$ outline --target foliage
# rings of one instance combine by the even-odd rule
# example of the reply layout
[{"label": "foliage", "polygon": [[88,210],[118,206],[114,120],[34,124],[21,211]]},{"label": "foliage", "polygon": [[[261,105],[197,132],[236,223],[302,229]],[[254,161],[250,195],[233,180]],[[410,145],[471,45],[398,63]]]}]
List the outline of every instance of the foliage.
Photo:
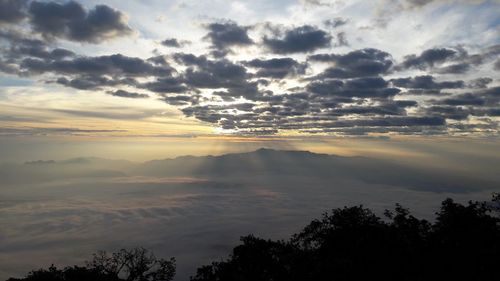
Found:
[{"label": "foliage", "polygon": [[496,194],[493,201],[488,203],[470,202],[466,205],[459,204],[450,199],[443,201],[434,223],[415,218],[408,210],[397,204],[394,211],[385,211],[386,220],[375,215],[372,211],[361,206],[337,209],[323,215],[321,219],[313,221],[288,241],[272,241],[249,236],[241,238],[242,244],[236,247],[229,259],[199,268],[192,281],[245,281],[344,280],[492,280],[497,279],[500,266],[500,228],[498,215],[500,199]]},{"label": "foliage", "polygon": [[[242,243],[233,249],[232,255],[228,259],[200,267],[190,281],[318,281],[329,280],[352,281],[363,280],[406,281],[429,280],[497,280],[500,266],[500,195],[494,193],[492,202],[469,202],[465,205],[457,203],[450,199],[443,201],[433,223],[414,217],[408,210],[397,203],[393,211],[386,210],[384,218],[380,218],[370,210],[361,206],[347,207],[335,209],[310,223],[301,231],[286,241],[265,240],[251,235],[241,238]],[[7,281],[167,281],[172,280],[175,274],[175,259],[166,260],[157,258],[142,247],[130,250],[123,249],[110,255],[102,251],[95,254],[85,267],[76,266],[59,269],[53,266],[33,271],[21,279],[12,278]]]},{"label": "foliage", "polygon": [[94,254],[92,260],[87,262],[86,267],[80,267],[76,266],[59,269],[53,265],[46,269],[41,269],[30,272],[26,277],[21,279],[11,278],[7,281],[105,281],[168,281],[172,280],[175,274],[175,258],[168,260],[157,258],[147,250],[143,248],[136,248],[129,250],[123,249],[110,255],[104,251],[100,251]]}]

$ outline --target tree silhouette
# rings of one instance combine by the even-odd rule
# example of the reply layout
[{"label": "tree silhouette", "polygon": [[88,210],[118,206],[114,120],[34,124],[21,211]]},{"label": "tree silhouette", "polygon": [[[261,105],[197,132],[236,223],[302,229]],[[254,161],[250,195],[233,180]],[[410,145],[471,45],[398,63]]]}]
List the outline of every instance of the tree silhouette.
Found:
[{"label": "tree silhouette", "polygon": [[[385,218],[380,218],[370,210],[361,206],[347,207],[335,209],[310,223],[287,241],[266,240],[250,235],[241,238],[241,244],[235,247],[228,259],[200,267],[190,281],[324,281],[329,280],[352,281],[364,280],[405,281],[430,280],[497,280],[500,266],[500,195],[494,194],[492,202],[469,202],[465,206],[450,199],[443,201],[433,223],[413,217],[409,210],[396,203],[393,211],[385,210]],[[59,269],[53,266],[33,271],[21,279],[12,278],[8,281],[167,281],[173,279],[175,272],[175,259],[159,259],[142,247],[130,250],[121,250],[110,255],[105,252],[97,252],[84,268],[76,266]]]},{"label": "tree silhouette", "polygon": [[110,255],[104,251],[100,251],[94,254],[92,260],[87,262],[85,267],[76,266],[59,269],[53,265],[46,269],[41,269],[30,272],[26,277],[21,279],[11,278],[7,281],[88,281],[92,280],[103,281],[171,281],[175,275],[175,258],[168,260],[157,258],[150,252],[143,248],[136,248],[131,250],[123,249]]},{"label": "tree silhouette", "polygon": [[340,208],[324,214],[322,218],[313,221],[288,241],[271,241],[249,236],[241,238],[242,244],[236,247],[229,259],[199,268],[192,281],[235,281],[327,280],[497,280],[500,266],[500,224],[499,213],[500,199],[498,195],[494,195],[492,202],[470,202],[466,205],[459,204],[450,199],[443,201],[434,223],[415,218],[408,210],[397,204],[394,210],[385,212],[386,219],[379,218],[372,211],[361,206]]}]

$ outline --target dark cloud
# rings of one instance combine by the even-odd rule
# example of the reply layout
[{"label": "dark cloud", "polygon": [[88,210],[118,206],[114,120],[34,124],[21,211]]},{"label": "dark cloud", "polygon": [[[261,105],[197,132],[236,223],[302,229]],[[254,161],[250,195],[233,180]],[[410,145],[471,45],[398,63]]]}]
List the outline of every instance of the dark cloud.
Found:
[{"label": "dark cloud", "polygon": [[74,78],[59,77],[55,82],[62,85],[82,90],[98,90],[104,87],[114,87],[120,85],[136,86],[138,83],[134,78],[109,78],[104,76],[94,75],[80,75]]},{"label": "dark cloud", "polygon": [[413,7],[421,7],[426,5],[436,0],[404,0]]},{"label": "dark cloud", "polygon": [[209,60],[204,56],[197,56],[190,54],[185,54],[179,53],[172,56],[175,61],[188,66],[182,76],[184,83],[193,88],[215,89],[224,88],[228,91],[217,91],[217,93],[224,93],[225,96],[240,97],[246,97],[250,99],[254,99],[259,95],[258,86],[258,82],[248,81],[251,77],[244,66],[230,61],[226,59]]},{"label": "dark cloud", "polygon": [[212,48],[214,49],[213,55],[217,57],[224,56],[228,51],[229,53],[231,47],[236,46],[245,46],[253,44],[253,42],[250,38],[247,33],[249,27],[241,26],[231,21],[226,22],[218,23],[212,23],[207,25],[206,27],[209,31],[205,38],[209,40],[212,44]]},{"label": "dark cloud", "polygon": [[281,54],[311,52],[317,49],[330,46],[331,36],[326,32],[313,26],[305,25],[295,28],[281,31],[272,38],[265,36],[263,39],[263,44],[270,50],[275,53]]},{"label": "dark cloud", "polygon": [[497,59],[494,64],[494,68],[495,70],[500,71],[500,59]]},{"label": "dark cloud", "polygon": [[329,95],[345,97],[372,97],[385,98],[393,96],[399,93],[401,91],[396,88],[390,88],[388,82],[381,78],[369,77],[364,78],[358,78],[345,81],[337,80],[315,81],[308,84],[306,88],[309,92],[320,95]]},{"label": "dark cloud", "polygon": [[367,120],[353,120],[337,121],[331,124],[332,127],[343,127],[366,126],[375,126],[373,127],[381,126],[385,127],[400,126],[441,126],[446,124],[445,119],[440,117],[386,117],[382,118],[375,118]]},{"label": "dark cloud", "polygon": [[429,70],[437,73],[448,74],[462,74],[468,72],[474,67],[489,62],[500,54],[500,45],[496,45],[485,48],[476,54],[470,54],[463,46],[457,46],[452,48],[435,48],[426,50],[419,55],[407,55],[402,63],[395,67],[396,70],[412,69]]},{"label": "dark cloud", "polygon": [[0,0],[0,24],[5,23],[10,24],[17,23],[22,20],[26,17],[25,11],[27,7],[27,0]]},{"label": "dark cloud", "polygon": [[489,84],[494,80],[488,77],[481,77],[483,78],[478,78],[470,81],[467,86],[471,88],[477,88],[479,89],[486,88],[488,84]]},{"label": "dark cloud", "polygon": [[140,86],[142,87],[156,93],[180,93],[184,92],[188,90],[188,87],[183,83],[182,79],[174,77],[169,77],[165,78],[159,78],[154,81],[145,83]]},{"label": "dark cloud", "polygon": [[[235,47],[254,44],[248,35],[249,28],[232,22],[207,24],[208,34],[205,38],[211,42],[210,53],[198,55],[182,53],[163,55],[156,52],[154,57],[146,59],[121,55],[83,56],[56,46],[54,41],[43,40],[50,37],[69,38],[70,29],[40,36],[41,30],[36,32],[0,30],[0,71],[22,76],[42,74],[44,81],[83,90],[99,90],[111,95],[129,98],[147,98],[149,92],[156,94],[156,98],[180,109],[184,115],[242,134],[274,134],[289,130],[308,133],[331,133],[343,135],[396,134],[456,134],[463,128],[469,132],[483,128],[467,126],[473,121],[491,119],[500,114],[498,87],[486,88],[494,80],[484,77],[466,81],[458,80],[445,81],[431,75],[398,78],[396,71],[403,69],[422,69],[429,73],[462,74],[481,64],[490,64],[496,59],[500,49],[495,46],[489,47],[476,54],[470,54],[462,47],[428,50],[417,56],[406,57],[402,64],[396,64],[389,53],[371,48],[351,51],[343,54],[330,53],[309,55],[305,61],[290,57],[274,57],[251,58],[245,61],[233,61],[228,57],[222,57]],[[267,25],[269,32],[264,39],[263,45],[277,53],[307,53],[326,46],[347,44],[344,33],[338,31],[336,43],[325,31],[309,26],[289,29]],[[63,111],[59,113],[96,118],[144,118],[145,114],[121,116],[109,112]],[[81,8],[87,19],[91,13],[72,2],[61,4],[43,2],[45,6],[55,5],[62,11]],[[161,44],[176,47],[182,47],[182,40],[168,38]],[[327,64],[326,69],[320,73],[313,73],[319,64]],[[415,100],[403,99],[410,95],[426,95]],[[447,89],[461,89],[457,91],[441,92]],[[71,21],[63,14],[57,17]],[[298,82],[289,86],[290,79]]]},{"label": "dark cloud", "polygon": [[485,104],[485,100],[479,95],[471,94],[472,93],[467,93],[465,94],[457,95],[453,97],[444,99],[439,101],[438,103],[441,104],[458,106],[456,105],[483,105]]},{"label": "dark cloud", "polygon": [[436,70],[437,73],[446,74],[461,74],[465,73],[470,70],[471,66],[470,64],[466,63],[457,63],[459,64],[454,64],[443,67]]},{"label": "dark cloud", "polygon": [[169,96],[171,95],[167,96],[163,96],[162,99],[163,100],[167,103],[171,105],[179,106],[183,106],[191,104],[195,104],[198,103],[199,96],[193,95],[177,95]]},{"label": "dark cloud", "polygon": [[65,3],[32,1],[29,8],[30,21],[34,31],[39,32],[46,38],[62,38],[74,41],[82,42],[97,43],[117,37],[131,34],[132,30],[127,24],[125,20],[125,16],[119,11],[113,9],[105,5],[98,5],[88,11],[79,3],[71,1]]},{"label": "dark cloud", "polygon": [[348,20],[344,18],[340,17],[336,17],[336,18],[324,21],[324,24],[329,27],[333,28],[337,28],[341,26],[346,25],[348,22]]},{"label": "dark cloud", "polygon": [[346,34],[345,32],[339,32],[336,37],[337,39],[336,46],[349,46],[349,42],[347,41]]},{"label": "dark cloud", "polygon": [[161,42],[162,45],[168,47],[180,48],[189,43],[188,42],[188,41],[183,40],[179,40],[175,38],[169,38],[162,41]]},{"label": "dark cloud", "polygon": [[331,115],[335,115],[340,116],[349,115],[353,114],[366,116],[373,115],[406,115],[405,107],[414,107],[418,104],[416,101],[404,100],[394,101],[387,102],[377,106],[351,106],[336,108],[331,111]]},{"label": "dark cloud", "polygon": [[275,58],[266,60],[259,59],[255,59],[244,63],[244,65],[254,68],[259,69],[256,73],[257,78],[258,77],[283,78],[287,76],[294,76],[304,74],[307,66],[306,64],[302,64],[291,58]]},{"label": "dark cloud", "polygon": [[335,66],[328,68],[322,73],[318,75],[318,77],[325,78],[345,78],[358,77],[375,76],[387,73],[393,64],[391,55],[385,52],[375,49],[364,49],[360,50],[356,50],[343,55],[331,54],[321,54],[309,56],[307,60],[315,62],[324,62],[333,63]]},{"label": "dark cloud", "polygon": [[28,71],[37,73],[52,72],[62,74],[73,74],[80,75],[84,74],[93,75],[110,75],[108,76],[124,75],[141,77],[155,75],[170,75],[173,70],[171,67],[163,66],[156,66],[139,58],[126,56],[119,54],[114,55],[91,57],[78,57],[68,60],[45,61],[32,58],[27,58],[22,61],[20,66]]},{"label": "dark cloud", "polygon": [[130,92],[123,90],[117,90],[115,91],[108,91],[108,95],[109,94],[113,96],[128,98],[147,98],[150,97],[146,94],[142,94],[134,92]]},{"label": "dark cloud", "polygon": [[457,120],[465,120],[471,115],[471,111],[469,109],[460,107],[452,106],[430,106],[432,107],[425,108],[423,109],[423,113],[427,115],[434,116],[440,116],[443,118]]},{"label": "dark cloud", "polygon": [[74,56],[75,55],[72,51],[62,48],[55,48],[49,45],[45,42],[41,40],[27,37],[23,34],[19,32],[11,30],[6,30],[4,31],[0,31],[0,41],[4,41],[9,46],[5,48],[3,55],[7,60],[14,60],[27,57],[33,57],[48,60],[56,60]]},{"label": "dark cloud", "polygon": [[457,53],[455,50],[443,48],[438,48],[434,49],[430,49],[426,50],[419,55],[412,55],[406,56],[404,61],[400,66],[405,69],[412,68],[425,69],[433,66],[438,63],[442,63],[454,57]]},{"label": "dark cloud", "polygon": [[465,83],[459,80],[457,81],[453,81],[435,82],[434,77],[429,75],[425,75],[423,76],[419,76],[413,77],[392,79],[390,80],[394,86],[399,87],[411,89],[452,89],[463,88],[465,87]]}]

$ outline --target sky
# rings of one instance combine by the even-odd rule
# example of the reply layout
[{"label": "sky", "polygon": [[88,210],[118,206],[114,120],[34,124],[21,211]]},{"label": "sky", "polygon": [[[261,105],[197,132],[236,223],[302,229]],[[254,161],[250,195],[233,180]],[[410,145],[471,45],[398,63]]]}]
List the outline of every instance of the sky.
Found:
[{"label": "sky", "polygon": [[[27,151],[43,158],[63,158],[71,155],[43,153],[56,143],[68,143],[73,153],[79,150],[86,156],[90,145],[106,143],[110,148],[94,147],[108,152],[101,156],[118,157],[134,143],[129,159],[139,160],[187,154],[201,155],[264,146],[283,146],[352,155],[352,150],[342,150],[332,143],[345,142],[362,147],[367,139],[385,140],[388,154],[393,140],[430,141],[461,140],[477,146],[498,144],[500,80],[500,1],[422,0],[332,1],[323,0],[275,1],[154,1],[55,1],[1,0],[0,5],[0,152],[4,161],[27,161]],[[160,153],[148,152],[159,143]]]}]

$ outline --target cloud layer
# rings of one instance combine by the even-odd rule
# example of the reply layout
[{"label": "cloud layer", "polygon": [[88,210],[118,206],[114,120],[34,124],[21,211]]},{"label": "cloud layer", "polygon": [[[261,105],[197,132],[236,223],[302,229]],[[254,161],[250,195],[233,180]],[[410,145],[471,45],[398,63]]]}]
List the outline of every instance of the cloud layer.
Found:
[{"label": "cloud layer", "polygon": [[[3,0],[0,21],[5,28],[0,33],[0,45],[3,51],[0,57],[0,71],[81,90],[97,91],[123,98],[144,98],[153,97],[175,107],[183,114],[230,133],[245,134],[269,134],[294,132],[305,134],[322,133],[338,135],[410,134],[469,135],[488,135],[497,134],[500,86],[497,79],[500,45],[492,45],[479,48],[468,45],[430,46],[419,53],[412,53],[399,57],[379,47],[351,48],[349,42],[354,35],[345,29],[353,24],[351,19],[340,17],[324,20],[322,24],[279,24],[271,22],[259,22],[249,25],[241,24],[233,20],[213,19],[199,26],[204,35],[196,43],[181,37],[164,37],[156,43],[164,49],[156,49],[151,56],[131,56],[117,52],[101,55],[85,55],[59,42],[67,41],[95,44],[126,36],[136,32],[128,25],[125,13],[106,5],[86,7],[75,1],[64,2],[8,1]],[[408,1],[400,5],[409,11],[431,6],[431,1]],[[332,6],[321,1],[306,1],[306,6],[321,9]]]}]

